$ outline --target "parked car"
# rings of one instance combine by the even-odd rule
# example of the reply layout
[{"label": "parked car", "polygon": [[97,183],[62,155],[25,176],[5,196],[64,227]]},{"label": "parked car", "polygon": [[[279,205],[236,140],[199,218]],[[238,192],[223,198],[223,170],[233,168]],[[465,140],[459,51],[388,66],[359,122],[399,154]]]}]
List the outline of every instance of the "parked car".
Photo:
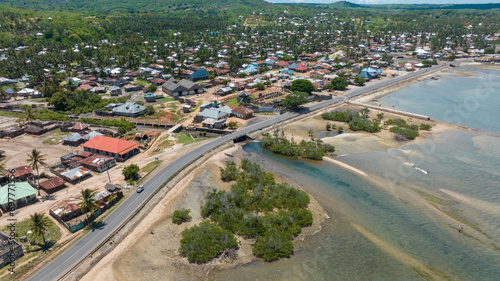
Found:
[{"label": "parked car", "polygon": [[141,193],[144,189],[144,187],[143,186],[139,186],[138,190],[137,188],[137,193]]}]

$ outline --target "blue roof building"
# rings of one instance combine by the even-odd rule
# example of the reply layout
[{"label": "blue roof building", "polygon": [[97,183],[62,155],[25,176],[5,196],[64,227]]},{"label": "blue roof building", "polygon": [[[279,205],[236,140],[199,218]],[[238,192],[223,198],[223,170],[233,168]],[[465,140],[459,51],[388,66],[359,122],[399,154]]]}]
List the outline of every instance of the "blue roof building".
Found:
[{"label": "blue roof building", "polygon": [[118,116],[135,117],[142,115],[145,111],[147,107],[133,103],[126,103],[124,104],[119,106],[112,109],[113,113]]},{"label": "blue roof building", "polygon": [[188,76],[191,81],[204,80],[208,78],[208,72],[207,70],[203,68],[200,68]]}]

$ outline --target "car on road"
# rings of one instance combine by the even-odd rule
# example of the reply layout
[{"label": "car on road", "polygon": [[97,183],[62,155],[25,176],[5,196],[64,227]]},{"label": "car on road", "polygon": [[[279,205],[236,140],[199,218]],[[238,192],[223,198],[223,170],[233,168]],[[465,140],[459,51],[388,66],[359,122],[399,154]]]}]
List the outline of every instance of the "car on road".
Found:
[{"label": "car on road", "polygon": [[143,186],[139,186],[138,190],[137,188],[137,193],[141,193],[144,189],[144,187]]}]

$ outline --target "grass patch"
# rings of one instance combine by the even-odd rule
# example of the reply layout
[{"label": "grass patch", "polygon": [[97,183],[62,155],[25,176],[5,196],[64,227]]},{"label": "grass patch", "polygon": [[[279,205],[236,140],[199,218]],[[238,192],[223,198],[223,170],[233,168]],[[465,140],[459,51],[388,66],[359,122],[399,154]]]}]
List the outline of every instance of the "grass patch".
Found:
[{"label": "grass patch", "polygon": [[202,139],[195,139],[190,135],[192,134],[186,133],[177,133],[179,134],[175,134],[175,136],[177,139],[177,143],[180,143],[184,145],[184,146],[187,145],[200,141],[204,140]]},{"label": "grass patch", "polygon": [[412,268],[415,272],[419,273],[417,274],[423,278],[423,279],[432,281],[433,280],[434,280],[432,276],[430,274],[423,270],[419,267],[414,267]]},{"label": "grass patch", "polygon": [[29,99],[34,102],[45,102],[47,101],[46,98],[32,98],[30,97]]},{"label": "grass patch", "polygon": [[144,86],[146,87],[150,85],[150,83],[144,80],[140,79],[136,79],[135,82],[137,85]]},{"label": "grass patch", "polygon": [[[38,254],[39,252],[48,250],[52,246],[61,238],[61,232],[56,222],[49,217],[49,219],[54,223],[49,228],[45,236],[47,242],[50,238],[50,243],[44,246],[42,237],[35,236],[31,234],[26,234],[30,229],[30,219],[26,219],[20,222],[16,223],[15,239],[19,242],[19,238],[23,236],[27,236],[28,242],[22,243],[25,253],[28,256],[32,253]],[[5,233],[10,233],[7,225],[1,229]],[[30,245],[30,241],[34,241],[36,243],[34,245]]]},{"label": "grass patch", "polygon": [[24,117],[24,114],[19,112],[5,111],[1,111],[0,109],[0,116],[7,117],[15,117],[19,118]]},{"label": "grass patch", "polygon": [[46,134],[42,135],[46,138],[41,142],[44,144],[54,145],[58,145],[60,140],[70,134],[70,132],[63,132],[59,129],[61,128],[58,128],[54,130],[46,133]]},{"label": "grass patch", "polygon": [[229,99],[224,102],[225,105],[231,105],[237,107],[239,106],[239,103],[237,101],[237,97],[232,97],[234,98]]},{"label": "grass patch", "polygon": [[156,101],[163,102],[168,102],[175,101],[175,99],[169,96],[165,96],[167,97],[164,97],[160,99],[159,99]]},{"label": "grass patch", "polygon": [[142,169],[141,167],[141,172],[145,172],[148,173],[152,171],[155,168],[160,165],[163,161],[164,160],[156,160],[149,163],[145,166]]},{"label": "grass patch", "polygon": [[175,110],[179,107],[174,103],[168,103],[167,106],[168,107],[174,110]]}]

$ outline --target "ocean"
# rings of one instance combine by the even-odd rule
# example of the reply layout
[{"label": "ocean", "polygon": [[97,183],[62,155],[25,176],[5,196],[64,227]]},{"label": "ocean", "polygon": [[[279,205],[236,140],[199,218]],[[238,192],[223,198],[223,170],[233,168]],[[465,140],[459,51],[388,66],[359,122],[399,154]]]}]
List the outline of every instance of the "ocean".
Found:
[{"label": "ocean", "polygon": [[[477,129],[485,133],[454,130],[443,131],[420,142],[413,142],[394,149],[366,151],[339,156],[335,159],[364,171],[368,179],[327,161],[302,161],[280,156],[262,148],[257,141],[244,146],[247,156],[265,167],[288,178],[313,196],[323,206],[328,217],[323,223],[321,231],[298,244],[292,257],[272,263],[256,262],[220,272],[212,272],[208,277],[213,280],[422,280],[435,278],[454,280],[500,280],[500,135],[500,95],[490,88],[499,86],[498,71],[456,69],[441,74],[438,81],[432,80],[420,82],[382,98],[380,102],[398,109],[431,116],[431,118]],[[457,114],[443,114],[450,108]],[[480,83],[487,86],[477,89]]]}]

